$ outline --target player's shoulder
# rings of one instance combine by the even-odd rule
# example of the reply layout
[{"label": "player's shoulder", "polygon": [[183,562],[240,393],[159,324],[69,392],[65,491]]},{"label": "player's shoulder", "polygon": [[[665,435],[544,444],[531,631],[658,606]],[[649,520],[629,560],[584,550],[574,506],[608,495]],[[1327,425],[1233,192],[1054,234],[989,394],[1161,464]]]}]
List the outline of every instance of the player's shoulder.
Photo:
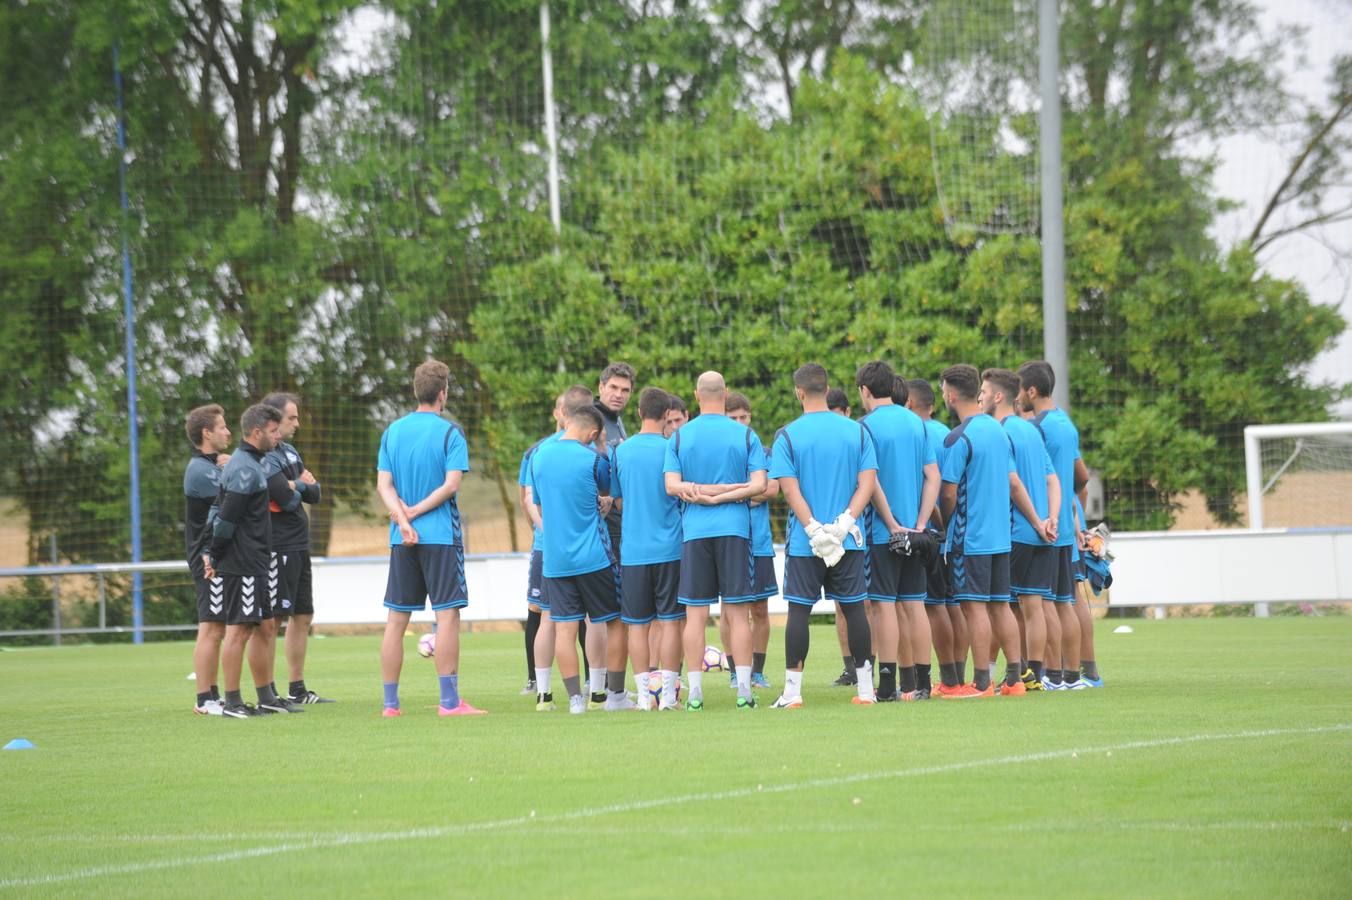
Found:
[{"label": "player's shoulder", "polygon": [[975,417],[965,420],[955,427],[947,431],[944,436],[944,442],[943,446],[947,449],[956,445],[966,437],[970,423],[974,421]]},{"label": "player's shoulder", "polygon": [[932,432],[941,437],[945,436],[950,433],[951,429],[943,423],[935,419],[931,418],[922,422],[927,431]]}]

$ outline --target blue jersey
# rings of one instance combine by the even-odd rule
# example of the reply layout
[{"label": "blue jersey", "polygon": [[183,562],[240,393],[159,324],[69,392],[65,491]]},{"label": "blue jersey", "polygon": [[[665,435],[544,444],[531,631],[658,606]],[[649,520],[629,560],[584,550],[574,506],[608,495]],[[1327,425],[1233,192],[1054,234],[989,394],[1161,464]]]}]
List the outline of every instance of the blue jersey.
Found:
[{"label": "blue jersey", "polygon": [[[767,469],[763,446],[750,429],[724,415],[704,413],[680,428],[667,443],[664,472],[677,472],[684,481],[700,484],[740,484],[748,481],[751,473]],[[707,506],[692,503],[685,506],[682,523],[684,541],[723,536],[751,537],[749,504],[743,501]]]},{"label": "blue jersey", "polygon": [[1062,498],[1058,520],[1058,535],[1055,546],[1073,546],[1075,542],[1072,521],[1075,461],[1080,458],[1078,431],[1067,414],[1058,407],[1039,413],[1032,421],[1041,433],[1049,456],[1061,486]]},{"label": "blue jersey", "polygon": [[[1056,474],[1041,437],[1035,426],[1016,415],[1010,415],[1001,421],[1013,448],[1017,472],[1039,517],[1045,519],[1049,514],[1049,499],[1046,476]],[[1039,546],[1048,546],[1022,512],[1015,508],[1011,508],[1012,540],[1017,543]]]},{"label": "blue jersey", "polygon": [[623,500],[622,517],[624,536],[621,546],[621,564],[628,566],[678,561],[682,555],[681,513],[678,500],[665,492],[664,470],[667,440],[659,434],[639,433],[617,445],[611,450],[612,486],[614,498]]},{"label": "blue jersey", "polygon": [[[526,487],[531,487],[530,474],[530,461],[536,451],[543,445],[559,440],[563,433],[562,428],[551,435],[541,439],[531,446],[523,455],[519,469],[518,482],[519,486]],[[542,528],[533,528],[532,552],[541,551],[543,547],[543,539]]]},{"label": "blue jersey", "polygon": [[531,458],[530,477],[534,502],[540,507],[543,523],[543,577],[558,578],[595,572],[613,564],[608,533],[598,510],[598,497],[610,491],[609,461],[591,446],[565,438],[543,444]]},{"label": "blue jersey", "polygon": [[[407,506],[415,505],[445,483],[446,472],[454,471],[469,472],[467,441],[461,427],[432,412],[413,412],[395,421],[382,434],[378,456],[378,471],[391,473],[399,497]],[[420,543],[438,545],[464,545],[456,496],[452,495],[447,501],[413,521]],[[397,524],[392,522],[390,528],[390,546],[400,545],[402,541]]]},{"label": "blue jersey", "polygon": [[942,423],[931,418],[923,421],[926,435],[931,447],[935,454],[936,462],[942,467],[945,449],[945,441],[951,430]]},{"label": "blue jersey", "polygon": [[[774,557],[774,549],[772,539],[769,501],[750,507],[752,534],[751,540],[753,556],[762,557]],[[771,450],[764,448],[768,465],[772,454]]]},{"label": "blue jersey", "polygon": [[[773,463],[768,476],[774,478],[795,477],[813,518],[824,524],[832,522],[847,506],[857,488],[859,473],[879,468],[872,439],[860,423],[830,411],[805,414],[779,431],[773,445]],[[803,557],[811,556],[812,552],[805,530],[794,514],[790,511],[788,529],[788,555]],[[862,549],[850,535],[844,541],[845,550]]]},{"label": "blue jersey", "polygon": [[[894,518],[904,527],[914,527],[919,513],[924,480],[924,466],[937,462],[937,457],[929,441],[924,422],[914,413],[902,406],[890,404],[877,407],[860,421],[873,440],[878,466],[878,479]],[[874,512],[868,517],[872,523],[869,541],[874,544],[886,544],[891,536],[881,516]]]},{"label": "blue jersey", "polygon": [[1010,552],[1011,546],[1009,473],[1016,471],[1013,448],[1003,428],[990,415],[978,414],[965,420],[946,437],[945,461],[941,468],[943,481],[957,485],[956,504],[948,526],[947,547],[949,551],[970,555],[986,555]]}]

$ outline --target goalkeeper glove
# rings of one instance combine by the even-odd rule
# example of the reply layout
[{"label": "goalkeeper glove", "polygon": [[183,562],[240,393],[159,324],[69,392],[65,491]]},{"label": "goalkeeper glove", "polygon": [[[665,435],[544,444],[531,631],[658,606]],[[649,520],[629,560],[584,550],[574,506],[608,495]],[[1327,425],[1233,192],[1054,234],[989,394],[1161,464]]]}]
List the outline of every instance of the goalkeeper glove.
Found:
[{"label": "goalkeeper glove", "polygon": [[832,524],[824,527],[826,531],[838,540],[842,545],[847,537],[853,536],[858,546],[861,550],[864,546],[862,533],[856,525],[856,520],[848,509],[839,514]]},{"label": "goalkeeper glove", "polygon": [[825,559],[832,549],[840,545],[838,540],[831,535],[827,529],[814,519],[810,519],[805,529],[813,554],[818,557]]}]

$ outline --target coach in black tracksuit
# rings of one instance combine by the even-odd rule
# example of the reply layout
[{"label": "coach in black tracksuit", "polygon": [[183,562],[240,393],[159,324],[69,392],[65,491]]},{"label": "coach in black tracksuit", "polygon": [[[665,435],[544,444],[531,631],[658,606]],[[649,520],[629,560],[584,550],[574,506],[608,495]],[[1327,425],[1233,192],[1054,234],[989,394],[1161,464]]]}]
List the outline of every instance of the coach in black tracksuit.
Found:
[{"label": "coach in black tracksuit", "polygon": [[299,429],[299,398],[293,394],[275,391],[261,401],[282,411],[279,443],[265,455],[264,464],[269,494],[272,525],[272,550],[268,578],[273,614],[279,620],[286,619],[285,655],[289,671],[287,698],[299,704],[332,702],[305,687],[304,668],[310,626],[314,615],[309,521],[303,504],[318,504],[321,499],[321,486],[307,469],[298,451],[289,442]]},{"label": "coach in black tracksuit", "polygon": [[208,551],[212,532],[208,519],[210,510],[218,497],[222,468],[230,457],[224,451],[228,448],[231,434],[219,405],[209,404],[190,410],[185,425],[192,452],[184,472],[183,484],[185,497],[184,528],[186,556],[195,585],[198,629],[193,658],[196,689],[195,713],[219,715],[222,710],[217,684],[220,650],[226,627],[222,584],[219,576],[209,580],[205,577],[203,555]]},{"label": "coach in black tracksuit", "polygon": [[279,440],[280,411],[260,403],[248,408],[241,418],[242,441],[222,472],[218,505],[212,509],[212,539],[203,559],[206,579],[221,577],[226,617],[226,632],[221,657],[226,716],[242,718],[266,712],[289,711],[277,704],[267,676],[253,657],[250,662],[259,696],[259,711],[243,703],[240,694],[240,682],[245,648],[260,622],[271,617],[265,583],[272,539],[266,476],[263,467],[263,457]]}]

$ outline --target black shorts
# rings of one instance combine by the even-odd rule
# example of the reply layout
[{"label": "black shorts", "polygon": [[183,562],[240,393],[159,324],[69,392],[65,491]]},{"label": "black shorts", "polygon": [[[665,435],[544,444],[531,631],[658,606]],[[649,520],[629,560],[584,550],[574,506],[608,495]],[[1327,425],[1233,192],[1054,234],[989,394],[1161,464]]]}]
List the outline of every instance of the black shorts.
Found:
[{"label": "black shorts", "polygon": [[626,624],[647,624],[656,619],[667,621],[684,619],[687,613],[677,600],[680,569],[679,560],[659,563],[621,566],[621,596],[620,600],[621,618]]},{"label": "black shorts", "polygon": [[543,585],[542,581],[543,555],[541,550],[532,550],[529,563],[527,603],[536,605],[542,610],[548,610],[548,604],[543,595]]},{"label": "black shorts", "polygon": [[1014,542],[1010,554],[1010,577],[1011,595],[1015,599],[1021,596],[1033,595],[1048,600],[1053,599],[1053,587],[1055,583],[1056,548],[1048,545],[1031,545]]},{"label": "black shorts", "polygon": [[779,593],[779,588],[775,573],[773,556],[753,556],[754,571],[753,580],[753,596],[755,600],[760,601],[767,600]]},{"label": "black shorts", "polygon": [[304,615],[313,615],[312,567],[309,550],[285,550],[272,553],[268,578],[268,583],[274,616],[285,617],[293,614]]},{"label": "black shorts", "polygon": [[890,551],[885,543],[869,547],[868,599],[877,602],[894,602],[901,601],[924,602],[927,598],[927,571],[924,561],[918,556],[908,556]]},{"label": "black shorts", "polygon": [[263,620],[272,618],[266,583],[265,572],[246,576],[227,573],[220,573],[225,610],[225,620],[228,625],[257,625]]},{"label": "black shorts", "polygon": [[584,614],[590,623],[608,622],[620,616],[619,592],[619,573],[614,567],[608,566],[590,573],[555,578],[543,577],[543,593],[549,604],[550,618],[556,622],[574,622],[582,620]]},{"label": "black shorts", "polygon": [[948,584],[947,573],[947,565],[943,554],[935,554],[926,569],[926,605],[940,606],[957,602],[951,600]]},{"label": "black shorts", "polygon": [[433,610],[458,609],[468,605],[463,548],[458,545],[434,544],[399,545],[392,546],[384,607],[403,612],[424,611],[429,600]]},{"label": "black shorts", "polygon": [[949,581],[953,599],[962,602],[1010,602],[1010,582],[1009,553],[971,555],[950,551],[948,558]]},{"label": "black shorts", "polygon": [[686,605],[707,606],[721,600],[725,603],[739,603],[758,599],[753,592],[754,562],[749,538],[737,536],[721,536],[686,540],[683,545],[678,593],[679,602]]},{"label": "black shorts", "polygon": [[823,591],[827,600],[843,603],[860,602],[867,597],[866,551],[846,551],[842,559],[833,567],[828,568],[823,560],[815,556],[787,556],[786,561],[784,596],[788,602],[810,606],[822,598]]},{"label": "black shorts", "polygon": [[216,578],[207,581],[200,573],[194,572],[197,618],[197,622],[227,622],[227,617],[222,576],[218,574]]},{"label": "black shorts", "polygon": [[1072,556],[1075,549],[1068,545],[1055,547],[1056,557],[1054,562],[1055,570],[1055,577],[1052,598],[1057,602],[1074,603],[1075,589]]}]

